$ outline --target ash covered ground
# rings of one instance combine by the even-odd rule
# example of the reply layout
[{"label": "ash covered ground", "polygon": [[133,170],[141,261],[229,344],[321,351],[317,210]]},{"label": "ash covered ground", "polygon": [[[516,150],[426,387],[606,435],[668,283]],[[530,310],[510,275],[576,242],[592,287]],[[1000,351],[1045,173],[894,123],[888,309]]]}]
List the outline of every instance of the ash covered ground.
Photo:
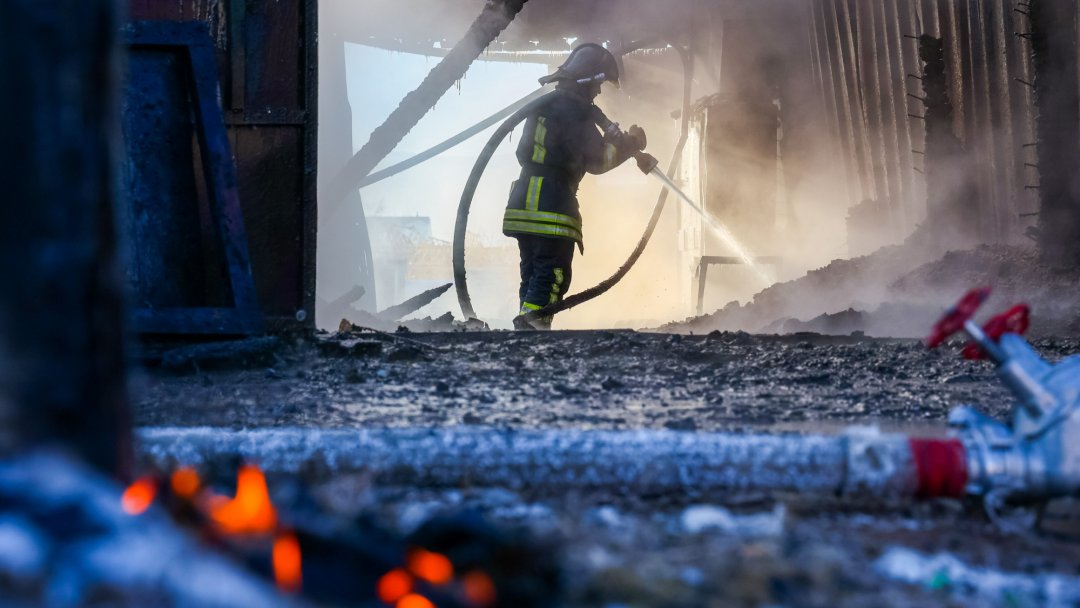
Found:
[{"label": "ash covered ground", "polygon": [[[717,332],[698,336],[628,332],[340,334],[270,342],[243,357],[171,357],[168,367],[151,368],[143,375],[135,412],[138,426],[214,426],[228,428],[302,426],[323,428],[474,425],[505,428],[666,429],[681,432],[727,431],[830,432],[852,423],[932,434],[941,433],[949,407],[970,402],[1001,418],[1010,410],[1010,394],[998,383],[989,364],[961,360],[957,344],[929,352],[916,341],[816,335],[766,336]],[[338,478],[324,481],[329,504],[376,513],[389,525],[405,532],[430,515],[470,507],[503,526],[522,526],[555,548],[566,586],[556,605],[587,606],[876,605],[1073,605],[1069,590],[1080,584],[1080,516],[1075,502],[1052,503],[1040,531],[1017,533],[994,523],[975,505],[946,501],[924,504],[886,505],[869,497],[855,501],[775,495],[734,496],[522,495],[501,489],[465,488],[454,490],[367,488],[363,479]],[[1080,351],[1080,340],[1038,339],[1034,344],[1050,361]],[[1017,575],[1009,592],[995,586],[1001,572]]]},{"label": "ash covered ground", "polygon": [[1053,268],[1043,263],[1033,248],[1010,245],[981,245],[973,249],[942,252],[918,232],[900,245],[889,246],[859,258],[836,260],[797,279],[773,285],[756,294],[751,302],[741,305],[734,301],[714,313],[665,326],[668,331],[704,333],[715,330],[743,330],[758,333],[787,333],[806,331],[842,335],[857,331],[873,336],[922,337],[936,316],[972,287],[992,286],[995,292],[984,308],[998,312],[1020,301],[1030,304],[1033,310],[1031,333],[1036,336],[1080,336],[1080,268]]}]

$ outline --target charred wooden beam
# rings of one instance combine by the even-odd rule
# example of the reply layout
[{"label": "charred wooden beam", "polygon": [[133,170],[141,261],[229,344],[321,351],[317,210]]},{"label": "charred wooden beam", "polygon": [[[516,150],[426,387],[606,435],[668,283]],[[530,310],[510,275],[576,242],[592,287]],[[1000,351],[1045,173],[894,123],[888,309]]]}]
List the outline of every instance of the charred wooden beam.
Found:
[{"label": "charred wooden beam", "polygon": [[342,200],[385,158],[455,82],[462,78],[472,63],[510,23],[521,10],[527,0],[488,0],[484,8],[462,39],[431,71],[418,88],[409,93],[383,123],[373,131],[367,143],[352,157],[330,185],[327,195],[328,200],[337,203]]},{"label": "charred wooden beam", "polygon": [[61,443],[92,464],[112,474],[124,475],[130,462],[130,436],[122,329],[121,273],[118,267],[114,210],[117,57],[115,4],[108,0],[60,0],[48,3],[19,0],[0,3],[0,80],[11,93],[0,97],[0,110],[7,119],[0,174],[7,200],[0,207],[0,258],[7,287],[0,292],[0,411],[3,415],[0,445],[4,453],[45,443]]},{"label": "charred wooden beam", "polygon": [[1075,268],[1080,262],[1080,79],[1077,68],[1078,57],[1077,40],[1077,8],[1075,3],[1052,0],[1032,0],[1030,10],[1035,71],[1035,91],[1038,110],[1037,126],[1041,200],[1039,222],[1039,244],[1042,256],[1047,263],[1059,267]]},{"label": "charred wooden beam", "polygon": [[376,316],[385,321],[396,321],[419,310],[432,302],[451,288],[454,283],[449,283],[444,285],[428,290],[401,303],[379,312]]}]

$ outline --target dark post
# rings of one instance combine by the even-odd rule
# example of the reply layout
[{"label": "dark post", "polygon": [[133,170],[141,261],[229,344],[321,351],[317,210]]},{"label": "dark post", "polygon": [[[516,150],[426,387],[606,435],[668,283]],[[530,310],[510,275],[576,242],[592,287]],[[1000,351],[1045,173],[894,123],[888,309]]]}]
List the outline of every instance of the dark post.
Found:
[{"label": "dark post", "polygon": [[45,443],[61,443],[97,467],[117,475],[126,474],[131,450],[123,358],[121,278],[116,259],[116,234],[114,220],[116,121],[115,5],[111,0],[6,0],[0,4],[0,77],[6,90],[0,101],[6,125],[0,175],[5,200],[0,206],[0,261],[6,285],[0,292],[0,407],[3,411],[3,450],[7,452]]},{"label": "dark post", "polygon": [[1080,81],[1077,70],[1077,43],[1076,30],[1077,8],[1075,3],[1056,0],[1033,0],[1030,8],[1034,57],[1036,101],[1038,108],[1037,124],[1041,199],[1039,229],[1039,245],[1043,259],[1053,267],[1074,268],[1080,263],[1080,108]]}]

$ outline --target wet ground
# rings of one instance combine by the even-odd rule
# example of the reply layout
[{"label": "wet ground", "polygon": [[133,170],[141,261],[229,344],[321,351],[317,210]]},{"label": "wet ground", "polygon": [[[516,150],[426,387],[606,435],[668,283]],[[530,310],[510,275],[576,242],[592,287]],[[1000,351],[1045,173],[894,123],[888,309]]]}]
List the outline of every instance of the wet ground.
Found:
[{"label": "wet ground", "polygon": [[[521,428],[831,431],[853,424],[940,434],[949,408],[960,403],[976,404],[996,417],[1008,414],[1011,399],[987,363],[961,360],[957,343],[939,351],[926,351],[917,341],[799,335],[780,337],[730,333],[690,336],[626,332],[356,334],[337,340],[288,339],[246,369],[209,369],[209,363],[175,365],[169,370],[151,368],[141,379],[135,420],[139,426],[212,426],[246,428],[278,426],[357,427],[470,425]],[[559,545],[566,585],[564,600],[572,606],[887,605],[1074,605],[1080,598],[1045,591],[1080,584],[1080,514],[1072,502],[1054,503],[1041,531],[1016,532],[989,521],[977,506],[948,501],[922,505],[884,505],[874,502],[783,496],[710,497],[597,495],[556,497],[520,495],[498,490],[431,491],[420,489],[349,489],[344,479],[333,499],[373,511],[404,531],[432,513],[471,507],[506,525],[520,525]],[[993,569],[982,578],[942,566],[929,575],[915,567],[940,553],[975,568]],[[981,585],[1003,572],[1016,574],[1044,592],[1026,592]],[[1049,360],[1080,351],[1079,341],[1044,339],[1035,344]],[[927,559],[897,556],[889,550],[904,547],[919,551]],[[916,586],[895,581],[908,571]],[[1038,576],[1068,576],[1052,584]]]}]

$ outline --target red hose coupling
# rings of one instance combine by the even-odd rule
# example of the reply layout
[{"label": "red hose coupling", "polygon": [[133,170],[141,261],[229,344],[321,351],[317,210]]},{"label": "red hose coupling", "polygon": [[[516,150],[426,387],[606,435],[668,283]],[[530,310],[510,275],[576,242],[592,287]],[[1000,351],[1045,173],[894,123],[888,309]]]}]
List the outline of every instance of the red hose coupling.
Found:
[{"label": "red hose coupling", "polygon": [[964,496],[968,478],[966,454],[964,446],[959,440],[921,439],[911,438],[909,443],[917,474],[917,485],[916,496],[921,499],[929,499],[943,497],[958,498]]}]

